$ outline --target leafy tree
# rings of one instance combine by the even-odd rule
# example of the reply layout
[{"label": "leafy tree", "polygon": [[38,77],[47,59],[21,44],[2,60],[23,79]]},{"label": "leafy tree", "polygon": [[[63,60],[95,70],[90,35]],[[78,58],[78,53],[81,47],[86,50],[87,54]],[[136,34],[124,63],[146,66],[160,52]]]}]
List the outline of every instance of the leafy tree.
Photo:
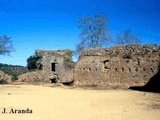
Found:
[{"label": "leafy tree", "polygon": [[34,55],[30,56],[27,60],[27,68],[30,70],[36,69],[36,57],[37,56]]},{"label": "leafy tree", "polygon": [[42,57],[41,56],[34,55],[30,56],[27,60],[27,66],[28,70],[42,69],[42,63],[41,65],[40,60]]},{"label": "leafy tree", "polygon": [[108,19],[105,15],[99,14],[92,16],[87,16],[80,19],[79,19],[78,23],[79,27],[81,30],[81,32],[79,36],[80,38],[80,42],[81,43],[77,44],[75,53],[78,54],[80,54],[84,49],[91,48],[105,47],[107,45],[108,41],[110,41],[111,40],[110,35],[110,31],[108,27]]},{"label": "leafy tree", "polygon": [[13,47],[11,37],[6,36],[8,35],[3,35],[1,36],[0,37],[0,55],[3,55],[8,54],[9,56],[10,52],[12,52],[14,50]]},{"label": "leafy tree", "polygon": [[122,45],[133,44],[137,44],[141,42],[141,41],[136,35],[132,33],[131,29],[128,29],[126,30],[122,33],[121,34],[119,33],[118,32],[117,37],[116,44],[118,45]]}]

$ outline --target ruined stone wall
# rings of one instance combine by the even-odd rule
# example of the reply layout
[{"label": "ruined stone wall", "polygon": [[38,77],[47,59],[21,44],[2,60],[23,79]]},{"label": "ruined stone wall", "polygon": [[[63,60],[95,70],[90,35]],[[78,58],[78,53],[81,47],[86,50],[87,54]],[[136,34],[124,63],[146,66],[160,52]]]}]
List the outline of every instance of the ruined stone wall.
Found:
[{"label": "ruined stone wall", "polygon": [[41,56],[42,57],[39,62],[41,63],[43,67],[42,68],[43,73],[42,71],[42,73],[44,77],[43,79],[48,79],[46,80],[50,81],[50,79],[57,79],[63,82],[70,81],[74,80],[73,79],[73,66],[69,65],[71,63],[75,64],[72,61],[72,51],[67,49],[68,50],[52,50],[48,51],[44,50],[37,50],[36,53],[37,56]]},{"label": "ruined stone wall", "polygon": [[148,82],[151,77],[155,75],[158,71],[158,67],[160,64],[160,46],[152,45],[147,45],[143,46],[137,45],[128,45],[126,46],[118,46],[107,49],[95,49],[85,50],[81,55],[75,67],[74,78],[76,82],[75,83],[76,85],[81,86],[112,86],[118,86],[126,88],[130,86],[139,85],[143,85]]}]

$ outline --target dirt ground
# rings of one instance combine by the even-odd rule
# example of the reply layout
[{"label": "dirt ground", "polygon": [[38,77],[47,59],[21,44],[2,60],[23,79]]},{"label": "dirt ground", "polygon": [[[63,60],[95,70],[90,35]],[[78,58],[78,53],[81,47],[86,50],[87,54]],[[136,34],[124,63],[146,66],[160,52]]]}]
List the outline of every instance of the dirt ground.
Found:
[{"label": "dirt ground", "polygon": [[[160,94],[156,93],[151,93],[143,92],[128,90],[87,90],[75,88],[57,87],[48,86],[44,85],[0,85],[0,120],[160,120]],[[8,114],[10,113],[3,114],[2,112],[4,108],[8,111],[11,109],[25,109],[29,108],[33,112],[30,114]]]}]

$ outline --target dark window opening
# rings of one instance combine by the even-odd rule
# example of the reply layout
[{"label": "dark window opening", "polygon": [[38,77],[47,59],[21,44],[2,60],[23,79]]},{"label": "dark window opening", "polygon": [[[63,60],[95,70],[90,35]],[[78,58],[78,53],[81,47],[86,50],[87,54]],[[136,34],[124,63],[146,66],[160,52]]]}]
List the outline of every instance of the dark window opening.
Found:
[{"label": "dark window opening", "polygon": [[51,83],[57,83],[56,79],[54,78],[49,80],[51,80]]},{"label": "dark window opening", "polygon": [[143,67],[143,71],[146,71],[145,67],[144,69]]},{"label": "dark window opening", "polygon": [[109,60],[105,60],[104,63],[104,70],[110,69],[108,63],[109,65]]},{"label": "dark window opening", "polygon": [[124,71],[124,68],[122,68],[122,71]]},{"label": "dark window opening", "polygon": [[104,64],[109,62],[109,60],[105,60],[104,63]]},{"label": "dark window opening", "polygon": [[105,70],[110,70],[110,68],[106,67],[105,66]]},{"label": "dark window opening", "polygon": [[54,73],[56,71],[55,68],[55,63],[52,63],[51,65],[51,69]]}]

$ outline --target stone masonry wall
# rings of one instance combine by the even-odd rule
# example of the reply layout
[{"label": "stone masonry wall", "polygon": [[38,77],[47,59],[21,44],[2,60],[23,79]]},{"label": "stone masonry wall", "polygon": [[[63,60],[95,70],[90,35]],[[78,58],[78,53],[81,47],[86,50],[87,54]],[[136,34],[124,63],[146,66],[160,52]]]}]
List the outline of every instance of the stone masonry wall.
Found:
[{"label": "stone masonry wall", "polygon": [[81,55],[75,67],[74,73],[75,85],[80,86],[118,86],[126,88],[130,86],[139,85],[143,85],[147,83],[151,77],[155,75],[158,71],[158,67],[160,64],[160,46],[152,45],[147,45],[143,46],[137,45],[129,45],[125,46],[118,46],[107,49],[95,49],[85,50]]},{"label": "stone masonry wall", "polygon": [[36,52],[37,56],[41,56],[42,58],[39,62],[41,63],[43,67],[42,68],[43,73],[44,77],[44,79],[48,78],[48,80],[54,79],[62,81],[62,82],[71,81],[73,80],[73,65],[69,65],[71,64],[75,64],[72,61],[72,51],[67,49],[68,50],[51,50],[47,51],[43,50],[37,50]]}]

